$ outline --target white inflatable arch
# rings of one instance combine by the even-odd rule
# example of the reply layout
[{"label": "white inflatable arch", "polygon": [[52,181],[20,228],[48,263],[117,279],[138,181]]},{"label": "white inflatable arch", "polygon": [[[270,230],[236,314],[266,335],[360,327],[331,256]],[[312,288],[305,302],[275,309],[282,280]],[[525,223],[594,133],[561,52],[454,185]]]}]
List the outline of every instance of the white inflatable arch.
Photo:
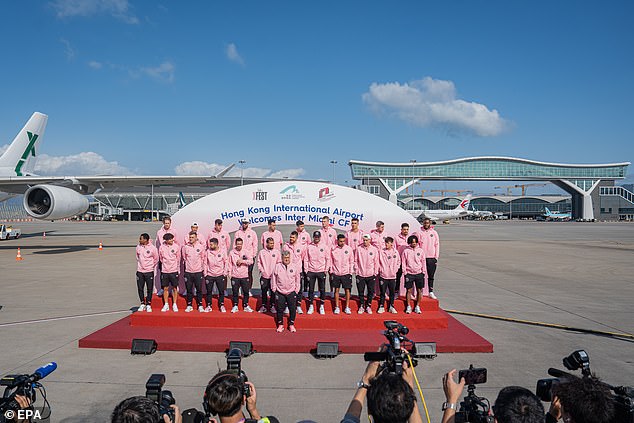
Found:
[{"label": "white inflatable arch", "polygon": [[241,219],[246,218],[251,222],[251,227],[266,226],[268,219],[275,219],[278,225],[295,225],[296,220],[301,220],[308,226],[320,226],[322,216],[329,216],[334,229],[345,231],[349,229],[351,219],[355,217],[359,219],[361,229],[368,234],[375,227],[376,221],[384,221],[386,234],[393,237],[400,233],[401,224],[407,222],[410,226],[410,233],[417,231],[420,225],[414,217],[398,206],[373,194],[342,186],[325,183],[300,181],[281,181],[246,185],[228,189],[208,195],[184,207],[173,216],[173,225],[179,234],[186,234],[190,229],[190,225],[195,221],[199,226],[199,233],[206,237],[213,227],[215,218],[223,219],[223,228],[231,234],[239,228]]}]

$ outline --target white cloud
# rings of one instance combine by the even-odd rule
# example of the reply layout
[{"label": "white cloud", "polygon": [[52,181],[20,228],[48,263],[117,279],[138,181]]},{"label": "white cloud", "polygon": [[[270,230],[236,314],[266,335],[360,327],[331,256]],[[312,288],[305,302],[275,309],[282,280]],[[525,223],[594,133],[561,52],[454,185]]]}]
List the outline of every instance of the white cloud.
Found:
[{"label": "white cloud", "polygon": [[82,152],[77,154],[65,156],[51,156],[46,154],[42,154],[38,156],[35,168],[35,173],[48,176],[83,175],[129,175],[133,173],[130,170],[120,165],[115,161],[108,161],[102,156],[93,152]]},{"label": "white cloud", "polygon": [[103,63],[93,60],[88,62],[88,66],[92,68],[93,69],[98,70],[102,68],[103,67]]},{"label": "white cloud", "polygon": [[227,58],[231,61],[239,64],[242,66],[246,65],[244,60],[239,53],[237,49],[237,46],[233,43],[231,43],[227,45],[226,50],[226,54]]},{"label": "white cloud", "polygon": [[[191,161],[181,163],[174,168],[177,175],[200,176],[205,176],[216,175],[228,167],[227,165],[213,163],[209,163],[201,161]],[[250,167],[243,170],[243,177],[252,177],[261,178],[265,177],[276,178],[295,178],[304,174],[305,170],[300,168],[290,169],[286,169],[275,171],[265,168]],[[239,177],[242,169],[236,166],[225,176]]]},{"label": "white cloud", "polygon": [[75,49],[72,47],[69,41],[61,37],[60,41],[64,46],[64,53],[67,59],[67,60],[71,61],[74,60],[76,53]]},{"label": "white cloud", "polygon": [[421,127],[443,127],[452,132],[456,131],[469,133],[481,136],[495,136],[501,134],[509,124],[499,114],[497,110],[489,110],[485,105],[456,98],[456,90],[453,82],[426,77],[422,79],[402,84],[397,82],[387,83],[372,83],[368,92],[363,94],[362,99],[372,110],[378,113],[386,113],[402,120]]},{"label": "white cloud", "polygon": [[[161,82],[172,83],[175,77],[175,67],[173,63],[166,61],[157,66],[153,67],[142,67],[139,69],[138,73],[148,76],[156,80]],[[138,72],[131,70],[131,74],[134,75]]]},{"label": "white cloud", "polygon": [[132,24],[138,24],[139,20],[130,10],[130,5],[127,0],[54,0],[51,4],[55,11],[58,18],[77,17],[75,16],[87,17],[102,14],[109,15],[125,23]]}]

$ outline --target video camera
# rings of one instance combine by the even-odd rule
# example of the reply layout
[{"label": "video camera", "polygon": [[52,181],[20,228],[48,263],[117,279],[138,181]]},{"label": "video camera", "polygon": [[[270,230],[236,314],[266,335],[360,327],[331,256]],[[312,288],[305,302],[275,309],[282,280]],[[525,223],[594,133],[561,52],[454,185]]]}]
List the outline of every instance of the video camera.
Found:
[{"label": "video camera", "polygon": [[476,385],[486,383],[487,379],[487,368],[474,368],[472,363],[468,369],[459,371],[458,380],[465,379],[465,384],[468,386],[467,395],[460,404],[460,408],[455,415],[455,423],[494,423],[494,418],[490,413],[490,401],[484,397],[480,397],[475,394]]},{"label": "video camera", "polygon": [[[0,386],[5,386],[3,397],[0,400],[0,423],[4,423],[9,411],[16,412],[22,408],[16,399],[16,396],[25,396],[30,402],[30,404],[34,404],[37,398],[36,391],[40,392],[44,401],[45,406],[49,405],[46,396],[46,390],[38,381],[46,377],[51,373],[56,370],[57,365],[54,361],[39,368],[32,374],[19,374],[7,375],[0,379]],[[50,412],[48,416],[39,416],[43,419],[50,417]]]},{"label": "video camera", "polygon": [[[612,397],[615,410],[614,423],[634,423],[634,388],[625,386],[620,386],[616,387],[603,382],[614,394]],[[573,374],[554,368],[549,368],[547,373],[554,378],[542,379],[537,381],[536,394],[543,402],[552,402],[552,388],[554,384],[569,383],[566,379],[574,375]],[[563,364],[566,369],[572,371],[581,370],[583,377],[591,377],[590,363],[589,356],[585,350],[576,350],[568,356],[563,358]]]},{"label": "video camera", "polygon": [[152,374],[146,383],[146,392],[145,396],[156,403],[159,407],[159,411],[161,416],[167,415],[173,423],[175,420],[175,411],[170,406],[175,404],[175,399],[171,391],[165,390],[162,389],[166,379],[164,374]]},{"label": "video camera", "polygon": [[[408,355],[420,358],[435,358],[435,344],[432,353],[425,353],[417,351],[416,347],[416,343],[404,336],[409,333],[409,329],[404,325],[392,320],[387,320],[383,322],[386,329],[383,333],[389,342],[386,345],[386,350],[379,352],[366,352],[364,355],[364,361],[382,361],[378,373],[386,370],[390,373],[401,375],[403,371],[403,364],[407,359]],[[416,367],[418,363],[417,358],[412,358],[412,366]],[[407,345],[410,349],[405,349]]]}]

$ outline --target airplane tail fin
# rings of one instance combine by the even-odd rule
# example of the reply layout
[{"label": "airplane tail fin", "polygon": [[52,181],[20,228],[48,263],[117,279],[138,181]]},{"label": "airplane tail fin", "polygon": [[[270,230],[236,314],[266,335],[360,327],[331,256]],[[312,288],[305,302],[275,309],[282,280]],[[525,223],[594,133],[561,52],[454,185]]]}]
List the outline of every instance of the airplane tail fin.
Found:
[{"label": "airplane tail fin", "polygon": [[547,215],[553,214],[552,213],[548,207],[545,207],[545,211]]},{"label": "airplane tail fin", "polygon": [[455,210],[464,211],[468,210],[472,195],[470,194],[468,194],[465,198],[465,199],[461,201],[461,203],[457,206]]},{"label": "airplane tail fin", "polygon": [[14,139],[8,148],[0,158],[0,167],[6,167],[10,168],[14,171],[16,176],[25,176],[33,173],[35,166],[37,152],[46,127],[48,116],[35,111],[26,124]]}]

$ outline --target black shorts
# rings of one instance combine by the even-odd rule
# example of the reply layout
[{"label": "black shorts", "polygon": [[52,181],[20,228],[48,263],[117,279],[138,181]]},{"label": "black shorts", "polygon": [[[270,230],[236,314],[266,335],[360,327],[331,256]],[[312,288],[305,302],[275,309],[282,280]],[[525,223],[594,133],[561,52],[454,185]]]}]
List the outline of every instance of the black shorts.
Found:
[{"label": "black shorts", "polygon": [[179,277],[178,272],[173,272],[175,273],[162,273],[161,276],[161,288],[165,288],[169,286],[176,287],[178,286],[178,282]]},{"label": "black shorts", "polygon": [[424,287],[425,279],[425,275],[424,273],[420,273],[418,274],[409,274],[405,275],[405,287],[406,289],[410,289],[415,285],[417,289],[423,289]]},{"label": "black shorts", "polygon": [[343,286],[344,289],[349,290],[352,288],[352,275],[338,275],[330,274],[330,282],[331,288],[338,289]]}]

